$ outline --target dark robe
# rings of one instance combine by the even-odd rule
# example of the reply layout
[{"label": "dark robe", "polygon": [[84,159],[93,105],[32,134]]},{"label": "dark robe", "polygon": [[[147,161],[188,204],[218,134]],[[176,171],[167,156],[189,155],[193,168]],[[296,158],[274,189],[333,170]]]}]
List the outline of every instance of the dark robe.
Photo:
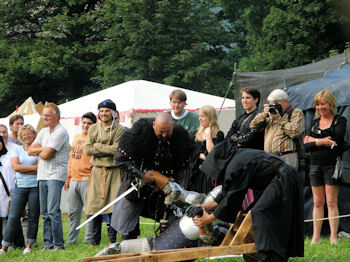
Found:
[{"label": "dark robe", "polygon": [[260,150],[233,147],[229,141],[225,140],[214,148],[202,165],[202,171],[215,180],[223,182],[223,192],[214,200],[218,202],[218,206],[214,211],[214,216],[227,222],[232,222],[236,219],[237,212],[241,209],[241,205],[248,188],[259,190],[263,190],[263,194],[252,209],[253,228],[255,236],[255,248],[259,251],[273,251],[285,258],[296,256],[303,256],[304,249],[303,226],[303,207],[302,180],[296,169],[286,163],[280,158],[276,156]]},{"label": "dark robe", "polygon": [[[189,163],[188,174],[186,178],[189,180],[184,183],[184,189],[197,192],[207,194],[217,185],[215,181],[200,171],[200,167],[204,161],[199,157],[201,153],[207,157],[208,153],[206,145],[206,140],[202,141],[195,140],[196,148],[195,152],[191,158]],[[221,131],[219,131],[216,136],[212,139],[214,144],[215,145],[224,140],[224,133]],[[196,134],[194,132],[194,137]]]},{"label": "dark robe", "polygon": [[255,117],[259,113],[258,109],[257,109],[249,113],[245,113],[241,115],[235,120],[233,122],[230,129],[226,135],[226,139],[235,141],[235,143],[240,145],[240,147],[249,148],[259,149],[264,150],[264,130],[260,131],[254,131],[250,129],[250,123]]},{"label": "dark robe", "polygon": [[[124,132],[119,143],[119,148],[114,159],[117,163],[127,161],[142,171],[153,170],[157,171],[168,177],[172,178],[181,185],[184,180],[184,172],[187,168],[189,157],[193,154],[194,146],[194,142],[186,130],[180,125],[174,124],[173,132],[170,138],[165,142],[158,139],[153,130],[153,123],[154,119],[145,118],[137,121],[132,128]],[[134,191],[132,194],[120,200],[114,207],[111,222],[112,227],[122,235],[127,235],[137,227],[139,216],[141,215],[158,221],[163,218],[164,212],[167,211],[167,216],[171,215],[172,210],[168,210],[164,203],[165,194],[160,190],[154,190],[153,184],[148,184],[140,188],[139,192]],[[134,178],[133,174],[124,171],[121,184],[117,196],[126,191]],[[133,236],[140,234],[135,230]]]}]

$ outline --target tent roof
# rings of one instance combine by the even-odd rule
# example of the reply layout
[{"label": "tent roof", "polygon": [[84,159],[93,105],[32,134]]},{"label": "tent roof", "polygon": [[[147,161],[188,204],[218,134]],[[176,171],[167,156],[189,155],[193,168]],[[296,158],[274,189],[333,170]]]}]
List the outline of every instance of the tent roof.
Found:
[{"label": "tent roof", "polygon": [[350,65],[347,64],[338,69],[327,71],[323,77],[310,81],[290,87],[286,90],[289,96],[290,103],[295,107],[305,110],[313,108],[313,101],[314,97],[318,92],[322,90],[327,89],[333,93],[336,98],[337,102],[337,106],[350,106]]},{"label": "tent roof", "polygon": [[[261,102],[259,107],[261,110],[266,101],[266,99],[270,92],[278,88],[285,90],[289,87],[310,81],[322,77],[327,71],[341,68],[345,64],[350,62],[350,50],[342,54],[329,58],[313,63],[301,66],[285,69],[261,72],[240,72],[236,73],[235,82],[235,96],[236,98],[240,97],[240,90],[245,87],[255,87],[261,92]],[[236,116],[241,115],[244,111],[240,99],[237,99]]]},{"label": "tent roof", "polygon": [[[169,93],[173,90],[178,88],[176,87],[166,85],[143,80],[133,80],[93,93],[60,105],[61,117],[80,117],[85,113],[90,111],[96,114],[98,103],[106,99],[110,99],[114,101],[117,107],[118,111],[122,112],[130,109],[145,112],[163,111],[170,108],[169,99]],[[188,105],[185,109],[195,110],[205,105],[209,104],[217,108],[235,108],[235,101],[231,99],[226,99],[223,106],[224,98],[216,96],[180,88],[186,92]]]},{"label": "tent roof", "polygon": [[18,109],[11,113],[8,117],[10,117],[16,114],[26,115],[30,115],[35,114],[37,113],[36,106],[35,102],[33,101],[32,97],[29,97],[22,105],[18,107]]}]

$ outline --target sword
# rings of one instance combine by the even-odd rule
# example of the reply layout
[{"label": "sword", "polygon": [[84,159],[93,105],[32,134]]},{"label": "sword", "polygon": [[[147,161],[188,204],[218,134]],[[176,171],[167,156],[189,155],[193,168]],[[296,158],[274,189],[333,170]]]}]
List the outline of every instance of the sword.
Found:
[{"label": "sword", "polygon": [[99,215],[104,211],[116,203],[123,198],[129,194],[133,191],[138,191],[137,187],[132,183],[131,184],[131,188],[130,188],[114,200],[101,209],[96,213],[88,219],[83,223],[79,225],[76,229],[77,230],[78,230],[85,225],[95,218],[95,217]]}]

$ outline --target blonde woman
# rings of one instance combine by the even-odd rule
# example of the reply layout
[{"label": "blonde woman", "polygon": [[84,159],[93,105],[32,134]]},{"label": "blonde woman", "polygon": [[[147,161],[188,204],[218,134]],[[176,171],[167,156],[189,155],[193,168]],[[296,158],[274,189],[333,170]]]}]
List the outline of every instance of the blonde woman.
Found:
[{"label": "blonde woman", "polygon": [[224,140],[224,136],[223,132],[219,130],[218,119],[217,114],[215,108],[209,105],[207,105],[200,108],[199,113],[199,118],[200,126],[195,133],[195,141],[197,146],[197,150],[192,161],[193,166],[194,166],[192,174],[191,183],[191,190],[202,193],[208,193],[212,188],[216,186],[216,182],[210,179],[203,173],[199,169],[206,157],[210,152],[213,149],[214,145]]},{"label": "blonde woman", "polygon": [[[316,119],[314,119],[305,137],[304,142],[306,150],[311,151],[310,176],[310,184],[312,189],[314,206],[313,211],[313,219],[319,219],[324,217],[324,205],[326,200],[329,217],[335,217],[339,215],[337,200],[338,196],[339,186],[337,182],[332,180],[332,176],[334,172],[337,157],[342,157],[343,152],[342,148],[347,122],[346,118],[337,114],[336,100],[332,93],[326,89],[316,94],[314,101],[314,106],[316,110]],[[336,244],[339,219],[329,219],[330,229],[330,240],[332,244]],[[322,220],[315,220],[313,223],[313,236],[311,244],[314,244],[320,241],[320,236],[322,224]]]},{"label": "blonde woman", "polygon": [[18,133],[19,139],[24,145],[17,147],[11,161],[11,166],[14,171],[16,171],[16,185],[13,191],[9,214],[2,243],[2,249],[0,250],[0,254],[6,253],[9,246],[13,244],[18,233],[17,229],[20,227],[20,219],[27,203],[28,203],[28,227],[26,248],[23,252],[23,255],[29,253],[33,244],[36,243],[40,211],[39,204],[39,192],[37,178],[37,168],[38,156],[29,156],[27,152],[28,147],[32,144],[36,137],[36,130],[31,125],[27,124],[19,129]]}]

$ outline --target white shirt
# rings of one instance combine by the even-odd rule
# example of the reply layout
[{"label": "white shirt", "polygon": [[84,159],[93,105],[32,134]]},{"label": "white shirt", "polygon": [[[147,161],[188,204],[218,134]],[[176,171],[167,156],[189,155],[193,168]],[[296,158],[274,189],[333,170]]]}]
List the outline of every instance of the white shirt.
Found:
[{"label": "white shirt", "polygon": [[[16,172],[11,168],[11,159],[13,156],[17,147],[20,147],[14,143],[8,142],[5,146],[7,150],[8,150],[6,154],[1,156],[0,159],[2,166],[0,166],[0,170],[10,192],[11,193],[14,187],[15,183]],[[7,217],[8,215],[8,208],[9,200],[3,184],[1,180],[0,181],[0,217]]]},{"label": "white shirt", "polygon": [[39,142],[42,147],[44,148],[48,147],[53,148],[56,152],[54,158],[46,159],[46,160],[39,158],[38,168],[37,173],[37,180],[55,180],[66,181],[68,164],[69,150],[69,136],[67,130],[59,123],[50,133],[49,127],[44,128],[41,130],[33,143]]}]

